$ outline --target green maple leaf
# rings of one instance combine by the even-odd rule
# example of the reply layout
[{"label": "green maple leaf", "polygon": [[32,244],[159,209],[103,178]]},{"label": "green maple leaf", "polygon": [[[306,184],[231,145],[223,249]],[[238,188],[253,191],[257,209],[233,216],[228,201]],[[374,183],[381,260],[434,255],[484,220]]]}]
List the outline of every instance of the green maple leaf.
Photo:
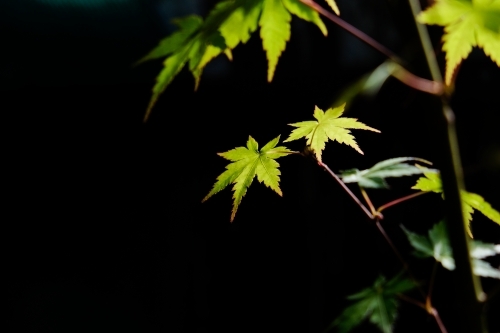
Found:
[{"label": "green maple leaf", "polygon": [[186,41],[200,28],[203,22],[202,18],[196,15],[191,15],[186,17],[174,19],[172,22],[179,27],[179,30],[175,32],[169,36],[161,40],[158,45],[145,56],[136,63],[138,64],[150,60],[161,58],[165,57],[173,53],[183,46]]},{"label": "green maple leaf", "polygon": [[[433,257],[436,261],[441,263],[443,267],[451,271],[455,269],[455,263],[445,223],[442,221],[433,226],[428,232],[427,236],[417,234],[412,232],[401,226],[411,244],[415,250],[414,254],[418,257],[424,258]],[[474,274],[480,276],[500,279],[500,270],[493,268],[487,261],[481,260],[487,257],[496,255],[500,253],[500,245],[485,243],[478,241],[471,241],[470,252]]]},{"label": "green maple leaf", "polygon": [[233,207],[230,221],[233,221],[237,210],[242,200],[253,180],[257,176],[258,181],[275,191],[278,195],[282,196],[282,192],[279,186],[280,177],[279,165],[275,160],[280,157],[294,153],[285,147],[280,146],[276,147],[279,141],[279,136],[269,142],[259,150],[258,143],[250,136],[247,142],[247,147],[238,147],[223,153],[217,154],[232,162],[226,166],[227,170],[217,177],[217,181],[210,192],[206,195],[202,203],[231,184],[234,184],[233,189]]},{"label": "green maple leaf", "polygon": [[280,0],[265,0],[262,13],[259,23],[261,28],[260,35],[263,41],[263,47],[266,52],[268,61],[268,73],[267,77],[269,82],[272,80],[279,57],[284,50],[291,34],[290,29],[291,14],[286,9],[282,1]]},{"label": "green maple leaf", "polygon": [[369,169],[363,170],[353,169],[342,171],[341,177],[344,183],[358,183],[360,187],[367,188],[387,188],[389,187],[385,180],[386,178],[407,176],[421,174],[425,172],[437,172],[437,170],[416,167],[416,166],[402,162],[411,161],[420,161],[429,164],[431,163],[420,158],[410,157],[402,157],[398,158],[393,158],[378,163]]},{"label": "green maple leaf", "polygon": [[[472,233],[470,228],[470,224],[472,220],[472,215],[475,209],[479,211],[488,218],[494,222],[500,225],[500,213],[496,210],[487,202],[480,195],[462,190],[461,191],[462,211],[465,219],[468,233],[472,238]],[[424,177],[420,177],[412,188],[418,190],[425,192],[443,193],[441,179],[439,173],[424,172]]]},{"label": "green maple leaf", "polygon": [[326,1],[328,4],[337,15],[340,15],[340,12],[338,7],[335,1],[333,0],[326,0]]},{"label": "green maple leaf", "polygon": [[290,26],[291,14],[295,15],[318,26],[324,35],[328,34],[326,28],[318,13],[298,0],[227,0],[218,3],[204,21],[198,16],[193,15],[173,22],[180,28],[170,36],[164,39],[154,49],[141,59],[138,63],[154,59],[165,57],[164,67],[156,79],[156,83],[153,88],[153,93],[145,115],[146,121],[158,98],[187,63],[195,81],[195,90],[199,85],[203,70],[211,60],[223,53],[232,60],[231,50],[241,43],[246,43],[260,25],[260,33],[268,61],[268,81],[272,80],[279,57],[286,47],[286,43],[290,38]]},{"label": "green maple leaf", "polygon": [[414,255],[421,258],[432,257],[444,267],[449,270],[455,270],[455,264],[452,253],[452,249],[450,245],[445,223],[441,222],[434,225],[428,232],[428,236],[420,235],[412,232],[401,226],[411,244],[415,250]]},{"label": "green maple leaf", "polygon": [[450,85],[456,68],[460,63],[464,59],[469,55],[473,47],[480,47],[500,67],[500,0],[474,0],[470,1],[456,0],[437,0],[434,5],[424,11],[418,16],[418,20],[422,23],[440,25],[445,27],[445,33],[443,37],[443,49],[446,53],[446,66],[445,81],[447,85]]},{"label": "green maple leaf", "polygon": [[363,320],[367,319],[384,333],[388,333],[392,332],[392,327],[396,317],[398,304],[397,299],[398,294],[408,291],[415,287],[414,283],[411,280],[403,278],[399,275],[388,281],[382,275],[376,280],[373,286],[362,290],[355,294],[348,296],[348,299],[356,302],[348,307],[330,325],[329,329],[336,328],[338,333],[347,333],[360,324]]},{"label": "green maple leaf", "polygon": [[305,137],[307,140],[307,144],[314,152],[317,160],[321,162],[321,154],[328,139],[349,145],[363,155],[363,153],[350,133],[350,129],[361,129],[373,131],[379,133],[380,131],[357,121],[357,119],[351,118],[340,117],[344,111],[345,104],[338,107],[329,109],[325,112],[316,106],[314,113],[314,117],[317,121],[305,121],[288,125],[298,128],[293,130],[288,138],[284,142],[296,140]]}]

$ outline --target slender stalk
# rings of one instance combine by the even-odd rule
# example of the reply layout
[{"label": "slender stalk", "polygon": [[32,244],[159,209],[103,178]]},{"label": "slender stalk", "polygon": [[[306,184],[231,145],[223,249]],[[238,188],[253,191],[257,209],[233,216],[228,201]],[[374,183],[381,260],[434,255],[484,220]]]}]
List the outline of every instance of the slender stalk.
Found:
[{"label": "slender stalk", "polygon": [[379,52],[399,65],[401,66],[393,72],[393,76],[405,84],[417,90],[436,95],[441,95],[444,91],[441,81],[434,82],[417,76],[413,74],[403,67],[405,63],[402,59],[389,49],[366,34],[348,23],[339,17],[328,11],[312,0],[299,0],[304,4],[310,7],[323,16],[351,34],[359,39]]},{"label": "slender stalk", "polygon": [[368,195],[364,189],[364,188],[360,186],[360,190],[371,211],[372,215],[375,216],[377,212],[376,211],[373,204],[372,203]]},{"label": "slender stalk", "polygon": [[[456,265],[454,277],[456,288],[461,291],[456,294],[456,314],[455,321],[456,327],[465,332],[486,332],[485,325],[481,312],[481,303],[486,298],[479,281],[478,277],[473,274],[469,248],[469,238],[465,228],[460,191],[463,187],[463,177],[455,125],[455,117],[453,110],[449,107],[448,96],[442,95],[440,99],[442,112],[442,118],[437,120],[441,122],[446,135],[442,137],[442,179],[445,202],[446,221],[450,237],[450,242],[453,249]],[[409,0],[410,5],[431,75],[434,81],[442,83],[442,76],[439,69],[426,27],[417,22],[416,18],[421,10],[419,0]]]},{"label": "slender stalk", "polygon": [[442,322],[438,312],[432,305],[431,297],[433,282],[435,274],[435,266],[434,268],[430,284],[429,291],[427,295],[425,293],[420,286],[419,286],[408,265],[399,252],[388,236],[378,220],[376,222],[377,227],[403,265],[407,273],[412,280],[416,284],[418,289],[422,296],[426,300],[425,304],[417,301],[404,295],[400,294],[399,297],[405,300],[422,308],[427,312],[434,317],[441,332],[442,333],[447,333],[447,330]]},{"label": "slender stalk", "polygon": [[431,299],[434,285],[436,274],[438,266],[439,265],[437,261],[435,261],[433,267],[432,274],[431,272],[431,277],[429,283],[429,287],[427,295],[426,304],[427,305],[430,307],[432,307],[431,303]]},{"label": "slender stalk", "polygon": [[436,321],[437,324],[439,328],[442,333],[447,333],[447,330],[443,323],[437,310],[438,309],[432,308],[432,315]]},{"label": "slender stalk", "polygon": [[366,34],[348,23],[336,15],[325,9],[318,4],[312,0],[300,0],[300,1],[328,19],[337,25],[384,55],[388,58],[399,64],[404,64],[404,61],[398,57],[395,53]]},{"label": "slender stalk", "polygon": [[436,322],[442,333],[447,333],[447,330],[444,325],[441,319],[437,310],[433,307],[432,302],[432,296],[437,270],[439,267],[439,263],[435,260],[433,267],[430,280],[429,283],[429,287],[426,299],[426,304],[425,304],[427,312],[433,316],[436,321]]},{"label": "slender stalk", "polygon": [[379,213],[386,209],[405,201],[409,200],[424,194],[428,193],[430,192],[417,192],[398,199],[394,200],[379,207],[377,210]]},{"label": "slender stalk", "polygon": [[426,306],[425,304],[414,299],[403,294],[398,294],[397,296],[401,299],[407,302],[417,306],[423,309],[424,310],[426,310]]},{"label": "slender stalk", "polygon": [[363,211],[369,218],[373,221],[374,217],[371,213],[363,204],[359,199],[345,184],[327,165],[320,161],[317,161],[318,165],[319,165],[327,171],[341,186],[350,196]]},{"label": "slender stalk", "polygon": [[432,44],[427,30],[425,26],[417,21],[416,18],[421,11],[421,7],[418,0],[409,0],[409,2],[416,25],[417,29],[424,52],[429,70],[430,70],[432,78],[436,82],[442,83],[443,79],[438,65],[436,59]]}]

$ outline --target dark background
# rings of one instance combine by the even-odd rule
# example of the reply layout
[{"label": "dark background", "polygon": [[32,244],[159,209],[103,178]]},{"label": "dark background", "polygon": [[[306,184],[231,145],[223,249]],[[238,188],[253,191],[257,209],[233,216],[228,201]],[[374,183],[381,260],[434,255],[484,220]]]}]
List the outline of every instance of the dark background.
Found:
[{"label": "dark background", "polygon": [[[195,94],[191,74],[183,70],[160,99],[148,123],[141,122],[161,60],[132,68],[132,64],[172,31],[171,18],[196,13],[205,16],[215,1],[131,0],[56,1],[52,0],[1,0],[0,5],[0,102],[3,138],[3,270],[5,296],[8,306],[5,332],[243,332],[258,331],[321,332],[346,305],[345,296],[371,284],[378,275],[394,276],[402,267],[374,227],[329,176],[308,160],[294,156],[281,159],[283,199],[256,182],[245,196],[234,222],[230,225],[231,193],[228,189],[201,204],[226,162],[215,154],[245,144],[250,134],[262,145],[279,134],[286,137],[291,129],[286,124],[311,118],[315,104],[326,110],[347,85],[380,64],[384,58],[327,21],[329,36],[325,39],[314,25],[293,19],[292,37],[278,65],[273,83],[266,83],[266,60],[258,35],[235,49],[233,63],[222,57],[209,65]],[[364,156],[343,145],[328,144],[323,160],[334,169],[366,168],[383,159],[401,156],[416,156],[438,162],[436,101],[390,78],[376,97],[356,99],[346,114],[382,131],[382,135],[361,131],[355,134]],[[500,162],[499,107],[500,69],[480,50],[475,50],[461,67],[452,104],[457,115],[458,132],[468,190],[483,195],[493,206],[500,209]],[[399,54],[414,73],[429,78],[407,2],[398,0],[376,1],[337,0],[344,18]],[[398,224],[422,233],[443,216],[438,195],[430,194],[387,211],[384,226],[424,281],[428,278],[431,262],[413,260]],[[437,331],[434,322],[419,308],[403,304],[396,325],[404,332]],[[457,292],[448,282],[450,275],[442,270],[438,274],[436,303],[446,324],[454,322],[450,296]],[[376,206],[410,193],[416,178],[391,182],[392,191],[372,192]],[[500,229],[477,212],[472,223],[477,239],[498,243]],[[498,317],[489,315],[490,332],[500,331]],[[442,28],[430,28],[437,49]],[[496,282],[485,278],[485,291],[493,290]],[[303,149],[300,141],[289,144],[292,149]],[[495,313],[499,302],[496,298],[489,313]],[[372,332],[370,325],[358,331]],[[445,55],[437,54],[442,64]]]}]

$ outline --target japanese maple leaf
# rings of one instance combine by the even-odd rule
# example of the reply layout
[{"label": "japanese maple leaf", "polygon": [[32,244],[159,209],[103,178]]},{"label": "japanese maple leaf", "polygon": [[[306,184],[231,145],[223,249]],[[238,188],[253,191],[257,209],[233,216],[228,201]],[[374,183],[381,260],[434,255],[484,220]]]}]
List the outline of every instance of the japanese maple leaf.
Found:
[{"label": "japanese maple leaf", "polygon": [[280,177],[279,165],[274,159],[294,153],[285,147],[276,146],[279,141],[280,136],[272,140],[259,150],[258,143],[250,136],[247,142],[247,147],[238,147],[223,153],[217,154],[232,162],[226,166],[227,170],[217,177],[217,181],[210,192],[206,195],[202,203],[231,184],[234,184],[233,189],[233,207],[230,221],[233,221],[237,210],[242,200],[253,180],[257,176],[258,181],[264,184],[282,197],[282,192],[279,186]]},{"label": "japanese maple leaf", "polygon": [[188,67],[195,78],[195,91],[200,82],[203,71],[207,64],[222,53],[232,60],[232,51],[236,46],[249,40],[252,33],[260,27],[260,34],[265,52],[268,60],[268,81],[272,81],[279,58],[285,49],[291,35],[291,20],[293,15],[316,25],[326,37],[327,30],[318,13],[313,9],[299,0],[225,0],[219,2],[210,12],[204,21],[200,16],[193,15],[173,21],[179,28],[176,32],[162,40],[158,45],[137,63],[159,58],[165,58],[163,68],[156,79],[149,105],[146,111],[145,120],[149,117],[151,111],[160,96],[184,67]]},{"label": "japanese maple leaf", "polygon": [[[468,234],[473,238],[470,226],[474,210],[478,210],[485,216],[494,222],[500,225],[500,212],[496,210],[487,202],[480,195],[462,190],[460,192],[462,204],[462,212],[464,217],[467,222],[466,225]],[[420,177],[412,188],[424,192],[428,192],[443,193],[442,184],[439,173],[433,173],[428,171],[424,171],[424,177]]]},{"label": "japanese maple leaf", "polygon": [[340,118],[344,111],[345,104],[338,107],[329,109],[325,112],[316,106],[314,113],[314,117],[317,121],[305,121],[288,125],[298,128],[293,130],[288,138],[284,142],[292,141],[304,137],[307,139],[307,143],[314,152],[318,161],[321,161],[321,154],[328,139],[349,145],[361,154],[364,154],[357,144],[349,129],[361,129],[368,130],[380,133],[380,131],[357,121],[355,118]]},{"label": "japanese maple leaf", "polygon": [[500,67],[500,0],[474,0],[470,1],[452,0],[437,0],[434,5],[422,12],[418,17],[419,22],[431,25],[440,25],[445,27],[445,32],[443,38],[443,49],[446,53],[446,62],[445,81],[447,85],[451,84],[455,70],[462,60],[466,58],[470,53],[473,47],[480,47]]},{"label": "japanese maple leaf", "polygon": [[342,333],[348,333],[361,324],[364,320],[368,319],[370,323],[378,327],[382,332],[387,333],[393,332],[393,327],[397,317],[398,300],[398,296],[414,288],[416,284],[409,279],[403,278],[400,274],[388,281],[384,276],[379,276],[371,287],[366,288],[354,294],[347,297],[353,303],[347,307],[343,311],[331,324],[328,330],[336,328],[335,332]]}]

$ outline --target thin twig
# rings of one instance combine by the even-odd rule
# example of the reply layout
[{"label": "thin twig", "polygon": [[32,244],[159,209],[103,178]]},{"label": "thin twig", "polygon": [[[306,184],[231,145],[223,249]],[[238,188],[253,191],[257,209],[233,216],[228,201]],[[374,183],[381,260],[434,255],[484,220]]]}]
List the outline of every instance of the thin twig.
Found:
[{"label": "thin twig", "polygon": [[300,1],[328,19],[351,34],[367,44],[398,64],[404,64],[404,61],[400,58],[394,53],[386,47],[375,40],[371,37],[366,34],[348,23],[336,15],[335,15],[328,11],[312,0],[300,0]]},{"label": "thin twig", "polygon": [[327,165],[320,161],[316,162],[327,171],[341,186],[350,196],[363,211],[369,218],[373,221],[374,217],[370,212],[363,204],[359,199],[345,184]]},{"label": "thin twig", "polygon": [[398,204],[405,201],[409,200],[429,192],[419,192],[394,200],[379,207],[377,210],[379,213],[388,208]]},{"label": "thin twig", "polygon": [[425,26],[417,21],[416,18],[421,11],[420,4],[418,0],[409,0],[409,2],[416,25],[417,29],[422,45],[426,59],[429,70],[430,70],[433,81],[440,83],[443,81],[442,77],[435,55],[431,41],[429,35]]},{"label": "thin twig", "polygon": [[430,308],[432,308],[432,304],[431,299],[436,275],[438,266],[439,265],[437,261],[435,261],[433,267],[430,280],[429,283],[429,287],[427,295],[426,304]]},{"label": "thin twig", "polygon": [[376,211],[368,195],[364,189],[364,188],[360,186],[360,190],[371,211],[372,215],[376,216]]},{"label": "thin twig", "polygon": [[403,300],[407,302],[417,306],[423,309],[424,310],[426,310],[426,306],[425,304],[414,299],[410,297],[403,294],[397,294],[398,297]]},{"label": "thin twig", "polygon": [[442,321],[438,312],[437,309],[433,308],[432,307],[432,312],[431,314],[434,318],[435,319],[438,326],[441,332],[442,333],[446,333],[448,332]]},{"label": "thin twig", "polygon": [[414,299],[403,294],[398,294],[397,296],[404,301],[405,301],[411,304],[415,305],[429,313],[436,321],[437,324],[441,332],[442,333],[447,333],[447,330],[442,321],[437,310],[433,307],[430,308],[430,312],[427,306],[427,305]]},{"label": "thin twig", "polygon": [[409,266],[391,240],[380,223],[380,222],[377,218],[376,223],[376,225],[378,229],[391,248],[402,264],[404,269],[405,269],[410,278],[415,284],[421,295],[424,299],[427,299],[425,292],[422,289],[417,282],[416,278],[414,276],[409,268]]},{"label": "thin twig", "polygon": [[308,6],[357,38],[373,48],[400,66],[391,74],[405,84],[417,90],[429,93],[435,95],[441,95],[444,90],[441,81],[436,81],[436,82],[419,77],[411,73],[404,67],[405,63],[402,59],[389,49],[366,34],[348,23],[339,17],[328,11],[312,0],[299,0],[304,4]]},{"label": "thin twig", "polygon": [[439,313],[436,308],[432,305],[432,295],[436,277],[436,274],[439,267],[439,263],[435,260],[433,267],[430,280],[429,282],[429,286],[426,301],[426,306],[427,312],[433,316],[435,318],[436,322],[442,333],[447,333],[447,330],[444,325],[439,315]]}]

